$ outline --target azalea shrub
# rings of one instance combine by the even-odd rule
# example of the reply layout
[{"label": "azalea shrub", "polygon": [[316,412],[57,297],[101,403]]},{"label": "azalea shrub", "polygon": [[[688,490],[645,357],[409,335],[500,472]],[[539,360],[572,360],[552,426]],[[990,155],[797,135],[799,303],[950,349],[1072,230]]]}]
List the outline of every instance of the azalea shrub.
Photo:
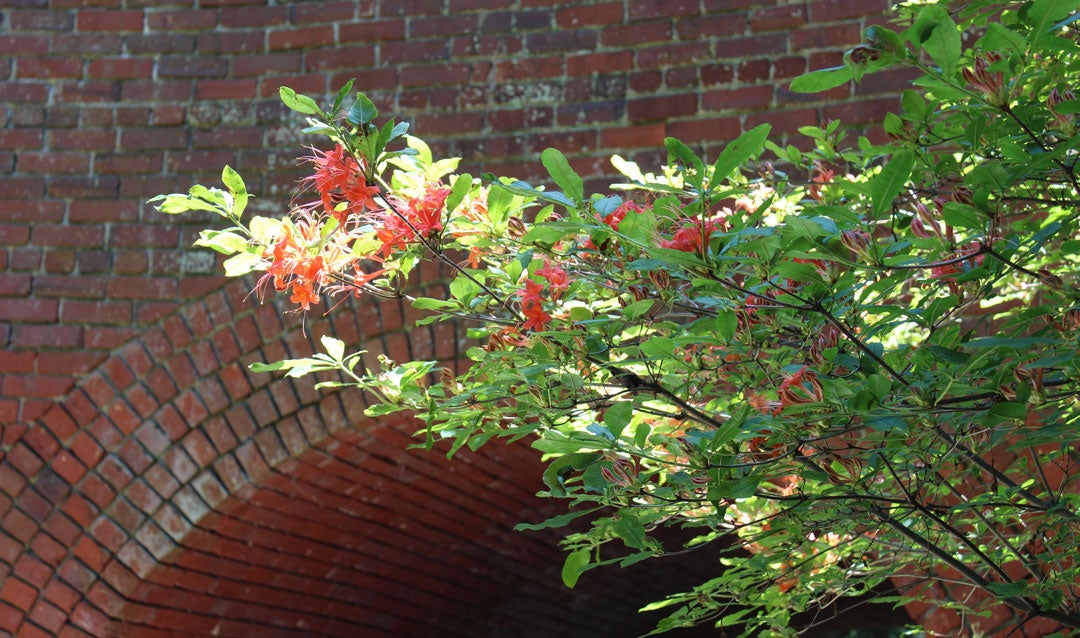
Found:
[{"label": "azalea shrub", "polygon": [[[259,293],[282,292],[299,311],[334,312],[334,299],[344,295],[405,300],[426,314],[420,323],[454,322],[469,344],[461,362],[366,360],[361,345],[324,337],[319,355],[252,366],[258,372],[339,374],[321,386],[351,386],[371,393],[373,417],[402,410],[416,415],[422,444],[479,447],[495,437],[531,443],[546,459],[544,496],[566,500],[568,513],[523,529],[569,525],[562,579],[571,587],[591,569],[624,566],[706,546],[723,548],[714,578],[645,608],[668,610],[656,631],[709,622],[735,635],[794,636],[812,625],[792,626],[792,616],[893,583],[886,604],[924,602],[961,614],[965,632],[975,632],[1002,605],[1013,610],[1011,627],[1033,632],[1080,626],[1080,500],[1074,482],[1079,409],[1078,176],[1076,1],[973,2],[958,5],[921,3],[900,7],[891,28],[873,26],[841,67],[813,72],[792,82],[795,91],[824,91],[886,68],[908,67],[918,75],[876,133],[854,137],[840,121],[801,129],[804,142],[778,145],[766,124],[746,131],[709,159],[677,139],[668,139],[669,165],[644,168],[617,156],[612,161],[622,178],[605,192],[589,193],[563,153],[547,148],[538,159],[551,175],[547,188],[506,177],[461,173],[457,159],[437,159],[403,122],[381,121],[373,102],[347,84],[329,106],[282,88],[284,104],[307,117],[305,132],[327,142],[304,158],[311,171],[288,213],[278,218],[245,216],[248,194],[239,174],[225,167],[222,187],[157,197],[161,212],[212,211],[226,224],[203,232],[197,244],[225,254],[226,275],[257,273]],[[440,297],[415,275],[424,260],[452,271]],[[688,531],[690,540],[671,547],[653,533],[668,526]]]}]

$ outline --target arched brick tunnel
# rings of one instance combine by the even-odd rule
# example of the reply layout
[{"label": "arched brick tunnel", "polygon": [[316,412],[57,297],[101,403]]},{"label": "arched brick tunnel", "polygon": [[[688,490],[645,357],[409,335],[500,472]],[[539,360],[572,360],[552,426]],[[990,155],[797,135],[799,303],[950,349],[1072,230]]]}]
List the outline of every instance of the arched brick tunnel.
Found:
[{"label": "arched brick tunnel", "polygon": [[401,305],[362,303],[335,313],[333,321],[308,321],[308,339],[294,321],[283,323],[274,307],[244,303],[248,290],[240,282],[188,306],[116,352],[15,442],[1,470],[8,514],[2,522],[0,553],[13,568],[0,593],[0,627],[19,635],[104,636],[205,635],[260,636],[581,635],[630,635],[650,628],[633,613],[642,604],[687,584],[685,559],[661,576],[630,570],[587,579],[574,593],[561,586],[556,532],[512,533],[517,522],[542,520],[563,506],[538,499],[540,463],[528,446],[491,444],[478,453],[462,452],[449,462],[440,452],[406,451],[417,424],[406,418],[367,419],[359,391],[319,394],[308,380],[294,381],[246,371],[247,363],[309,353],[315,333],[325,331],[364,345],[370,352],[454,360],[458,337],[446,326],[404,332]]},{"label": "arched brick tunnel", "polygon": [[360,303],[336,311],[330,319],[307,319],[306,336],[294,316],[283,321],[274,306],[248,303],[246,282],[238,282],[184,308],[117,351],[16,441],[0,471],[7,514],[0,524],[0,557],[11,569],[0,592],[0,629],[22,636],[631,636],[647,632],[659,617],[636,614],[641,605],[702,581],[717,569],[716,556],[687,555],[633,568],[590,571],[574,591],[562,586],[557,531],[514,533],[515,523],[539,521],[564,510],[565,503],[537,498],[542,465],[528,445],[491,443],[477,452],[462,451],[449,461],[441,451],[407,450],[417,424],[405,417],[369,419],[361,392],[319,393],[308,380],[295,381],[247,371],[247,363],[308,354],[317,335],[329,332],[377,353],[455,360],[459,337],[448,324],[405,331],[409,313],[398,302]]}]

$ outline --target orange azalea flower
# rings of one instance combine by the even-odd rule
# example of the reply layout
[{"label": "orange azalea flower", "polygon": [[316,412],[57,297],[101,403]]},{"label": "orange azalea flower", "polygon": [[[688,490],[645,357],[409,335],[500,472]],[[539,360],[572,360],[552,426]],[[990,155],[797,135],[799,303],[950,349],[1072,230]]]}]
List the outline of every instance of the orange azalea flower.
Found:
[{"label": "orange azalea flower", "polygon": [[527,318],[522,328],[526,330],[543,330],[553,318],[544,311],[541,296],[543,289],[542,285],[530,279],[525,279],[525,288],[518,293],[522,299],[521,306],[522,314]]},{"label": "orange azalea flower", "polygon": [[835,172],[827,168],[819,162],[814,162],[814,172],[810,180],[808,187],[808,192],[811,198],[818,201],[822,200],[822,187],[832,182],[835,176]]},{"label": "orange azalea flower", "polygon": [[619,206],[612,212],[600,219],[601,221],[617,232],[619,229],[619,225],[629,212],[640,213],[645,209],[632,201],[626,201]]},{"label": "orange azalea flower", "polygon": [[566,271],[552,264],[551,260],[545,260],[544,268],[536,271],[536,274],[545,277],[548,281],[552,299],[557,300],[562,293],[568,289],[568,277]]},{"label": "orange azalea flower", "polygon": [[451,190],[437,182],[429,183],[422,197],[405,200],[395,199],[393,208],[377,212],[379,227],[375,234],[383,244],[379,251],[382,256],[387,257],[399,248],[405,248],[419,237],[428,238],[443,230],[442,216],[445,209],[445,202]]},{"label": "orange azalea flower", "polygon": [[662,248],[668,248],[690,253],[702,254],[709,237],[715,232],[723,228],[721,221],[713,219],[709,220],[695,219],[676,230],[671,240],[661,240],[656,244]]}]

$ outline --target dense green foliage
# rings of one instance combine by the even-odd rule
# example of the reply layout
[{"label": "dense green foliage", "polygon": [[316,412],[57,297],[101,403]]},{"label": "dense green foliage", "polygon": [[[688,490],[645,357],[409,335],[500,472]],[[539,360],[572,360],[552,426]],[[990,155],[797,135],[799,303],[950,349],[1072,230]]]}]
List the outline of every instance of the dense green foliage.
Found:
[{"label": "dense green foliage", "polygon": [[[242,217],[247,195],[238,174],[226,168],[225,190],[202,188],[157,199],[162,212],[209,210],[226,217],[231,228],[205,231],[199,243],[227,254],[226,273],[266,272],[259,286],[288,292],[305,309],[336,293],[407,299],[432,321],[459,321],[472,339],[463,373],[435,361],[388,361],[369,369],[337,339],[324,338],[325,354],[255,367],[296,376],[328,370],[379,399],[371,413],[416,412],[429,445],[442,438],[475,448],[494,437],[525,439],[546,455],[548,496],[566,499],[570,512],[542,525],[559,527],[585,516],[590,523],[567,537],[563,579],[569,587],[594,567],[630,564],[717,542],[728,548],[714,579],[653,605],[671,612],[657,630],[705,622],[755,635],[795,635],[791,614],[866,592],[898,574],[908,577],[892,604],[932,596],[923,585],[939,581],[962,593],[939,603],[977,615],[1003,603],[1017,611],[1017,623],[1039,616],[1080,628],[1079,497],[1070,486],[1077,440],[1079,357],[1077,114],[1080,102],[1069,90],[1079,80],[1076,1],[1037,0],[1023,3],[913,4],[899,8],[894,29],[873,26],[840,68],[814,72],[793,82],[796,91],[821,91],[898,64],[921,74],[882,125],[888,141],[847,140],[840,121],[804,130],[802,149],[770,143],[767,124],[745,132],[714,158],[703,158],[677,139],[666,141],[671,164],[653,175],[616,156],[613,163],[627,178],[608,193],[589,194],[561,152],[550,148],[539,157],[556,188],[546,190],[509,178],[456,174],[457,160],[437,160],[402,124],[376,125],[377,109],[362,93],[347,112],[348,85],[326,111],[311,99],[283,89],[285,105],[310,117],[306,132],[328,137],[334,147],[311,156],[313,200],[280,219]],[[446,298],[416,296],[410,274],[422,260],[439,260],[455,271]],[[697,532],[687,547],[664,547],[650,532],[668,525]]]}]

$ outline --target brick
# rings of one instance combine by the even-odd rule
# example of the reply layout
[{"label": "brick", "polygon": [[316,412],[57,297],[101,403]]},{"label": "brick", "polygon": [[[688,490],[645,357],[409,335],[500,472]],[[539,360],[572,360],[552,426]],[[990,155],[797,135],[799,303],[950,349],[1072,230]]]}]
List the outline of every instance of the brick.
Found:
[{"label": "brick", "polygon": [[5,149],[37,149],[42,148],[44,137],[41,130],[19,129],[7,129],[5,130],[0,130],[0,148]]},{"label": "brick", "polygon": [[289,49],[303,49],[335,45],[335,40],[333,27],[328,26],[308,27],[286,30],[270,30],[268,37],[269,50],[274,51]]},{"label": "brick", "polygon": [[706,91],[702,96],[702,109],[706,111],[737,111],[766,108],[771,105],[773,94],[773,87],[768,85],[735,88]]},{"label": "brick", "polygon": [[[231,76],[236,77],[247,77],[278,73],[295,73],[301,71],[301,53],[292,51],[273,53],[263,53],[252,55],[236,55],[231,58]],[[329,51],[317,50],[308,53],[308,62],[311,66],[310,56],[329,53]],[[340,47],[333,49],[338,51]],[[313,66],[309,68],[319,68]]]},{"label": "brick", "polygon": [[[346,1],[322,2],[313,5],[297,4],[290,6],[290,21],[295,24],[328,23],[350,23],[354,21],[360,8],[357,3]],[[361,9],[360,14],[364,13]]]},{"label": "brick", "polygon": [[538,33],[528,34],[525,39],[527,48],[533,52],[567,52],[577,50],[591,50],[596,48],[598,37],[597,30],[561,30]]},{"label": "brick", "polygon": [[52,197],[67,199],[114,199],[119,189],[119,179],[114,176],[49,176],[47,183],[47,194]]},{"label": "brick", "polygon": [[48,138],[51,149],[64,150],[68,149],[81,150],[111,151],[115,149],[117,135],[115,130],[58,129],[48,130]]},{"label": "brick", "polygon": [[629,101],[627,105],[628,118],[633,122],[656,120],[665,120],[671,118],[696,114],[698,110],[698,99],[696,95],[691,94],[663,96],[641,98]]},{"label": "brick", "polygon": [[375,48],[368,46],[352,46],[348,47],[336,47],[332,49],[309,51],[305,56],[304,70],[347,69],[351,69],[357,66],[370,66],[374,64],[375,58]]},{"label": "brick", "polygon": [[49,92],[46,83],[17,82],[6,82],[0,81],[0,91],[4,96],[6,102],[15,103],[22,103],[26,102],[43,104],[46,100]]},{"label": "brick", "polygon": [[631,20],[650,19],[663,16],[668,17],[697,15],[700,11],[699,3],[693,0],[636,0],[628,5],[629,16]]},{"label": "brick", "polygon": [[205,56],[198,57],[169,55],[161,58],[158,62],[157,69],[158,76],[164,78],[202,78],[211,77],[218,78],[227,76],[229,64],[226,58]]},{"label": "brick", "polygon": [[771,33],[749,37],[737,37],[721,39],[715,42],[715,53],[717,59],[732,59],[741,60],[751,57],[769,57],[788,52],[788,41],[785,33]]},{"label": "brick", "polygon": [[4,177],[0,182],[0,200],[8,200],[8,206],[19,207],[18,203],[9,202],[11,200],[20,200],[35,199],[39,198],[44,190],[45,180],[40,177]]},{"label": "brick", "polygon": [[792,29],[807,23],[806,5],[783,5],[781,6],[757,9],[752,12],[749,19],[751,30],[757,32]]},{"label": "brick", "polygon": [[35,299],[12,299],[0,304],[0,320],[12,320],[32,322],[55,322],[58,318],[59,302],[55,300]]},{"label": "brick", "polygon": [[83,63],[82,59],[54,57],[19,57],[17,61],[16,76],[20,78],[44,79],[67,78],[80,78],[83,73]]},{"label": "brick", "polygon": [[409,38],[415,38],[444,37],[471,34],[476,32],[478,28],[478,18],[476,14],[449,14],[451,15],[429,17],[422,20],[411,20],[409,24]]},{"label": "brick", "polygon": [[419,40],[404,42],[396,41],[383,43],[379,49],[378,62],[383,65],[389,65],[413,62],[448,59],[449,55],[447,43],[448,39],[436,38],[438,39]]},{"label": "brick", "polygon": [[19,324],[13,334],[12,343],[18,347],[27,348],[46,346],[60,348],[74,348],[81,347],[83,342],[83,328],[79,326],[67,325],[45,325]]},{"label": "brick", "polygon": [[17,168],[20,172],[29,173],[88,173],[90,168],[90,157],[84,153],[52,151],[44,152],[24,152],[18,155]]},{"label": "brick", "polygon": [[719,14],[715,15],[696,16],[692,19],[679,21],[675,25],[675,32],[682,41],[706,40],[713,40],[740,35],[746,33],[747,21],[744,15]]},{"label": "brick", "polygon": [[87,74],[89,78],[119,79],[149,78],[153,74],[154,61],[148,59],[126,58],[98,58],[88,63]]},{"label": "brick", "polygon": [[555,15],[556,25],[563,29],[571,29],[583,26],[607,26],[624,21],[624,2],[608,2],[590,6],[572,7],[558,10]]},{"label": "brick", "polygon": [[13,605],[18,608],[29,610],[32,606],[37,597],[36,590],[24,582],[16,578],[8,578],[0,589],[0,599]]},{"label": "brick", "polygon": [[54,54],[65,54],[83,56],[90,54],[101,55],[119,55],[124,53],[125,38],[137,37],[128,33],[122,36],[117,33],[99,32],[81,33],[65,34],[61,37],[53,37],[50,52]]},{"label": "brick", "polygon": [[248,7],[227,7],[219,10],[219,18],[221,26],[232,29],[241,28],[263,27],[280,26],[288,21],[289,7],[285,6],[278,7],[268,6]]},{"label": "brick", "polygon": [[880,0],[872,0],[868,2],[864,0],[815,0],[808,3],[809,21],[821,23],[835,22],[840,20],[881,14],[889,10],[888,3]]},{"label": "brick", "polygon": [[859,42],[861,34],[860,24],[856,23],[840,23],[842,24],[819,25],[812,24],[802,28],[792,31],[790,35],[791,49],[795,51],[824,48],[837,49],[847,47]]},{"label": "brick", "polygon": [[606,47],[616,47],[623,48],[650,42],[666,42],[671,39],[672,29],[671,22],[664,20],[643,22],[607,27],[600,31],[600,44]]},{"label": "brick", "polygon": [[567,57],[565,63],[566,73],[572,76],[579,76],[597,73],[610,73],[618,71],[624,71],[632,69],[634,64],[634,53],[628,50],[611,52],[589,53]]},{"label": "brick", "polygon": [[12,10],[6,15],[13,31],[71,31],[74,26],[74,16],[71,12],[40,10]]},{"label": "brick", "polygon": [[43,35],[17,34],[13,35],[0,35],[0,54],[11,56],[22,56],[43,55],[49,52],[51,39],[49,36]]},{"label": "brick", "polygon": [[150,30],[170,32],[183,31],[199,31],[215,27],[218,22],[218,10],[203,10],[180,9],[178,10],[164,10],[147,13],[147,24]]},{"label": "brick", "polygon": [[402,40],[406,38],[406,24],[404,20],[371,20],[353,24],[344,24],[339,26],[339,38],[341,44],[356,42],[382,42],[394,40]]},{"label": "brick", "polygon": [[79,31],[111,31],[115,32],[132,31],[143,31],[144,15],[142,11],[133,10],[121,11],[95,10],[81,10],[77,12],[76,26]]},{"label": "brick", "polygon": [[37,371],[42,374],[58,374],[81,375],[93,370],[104,357],[104,353],[94,352],[40,352],[37,363]]}]

